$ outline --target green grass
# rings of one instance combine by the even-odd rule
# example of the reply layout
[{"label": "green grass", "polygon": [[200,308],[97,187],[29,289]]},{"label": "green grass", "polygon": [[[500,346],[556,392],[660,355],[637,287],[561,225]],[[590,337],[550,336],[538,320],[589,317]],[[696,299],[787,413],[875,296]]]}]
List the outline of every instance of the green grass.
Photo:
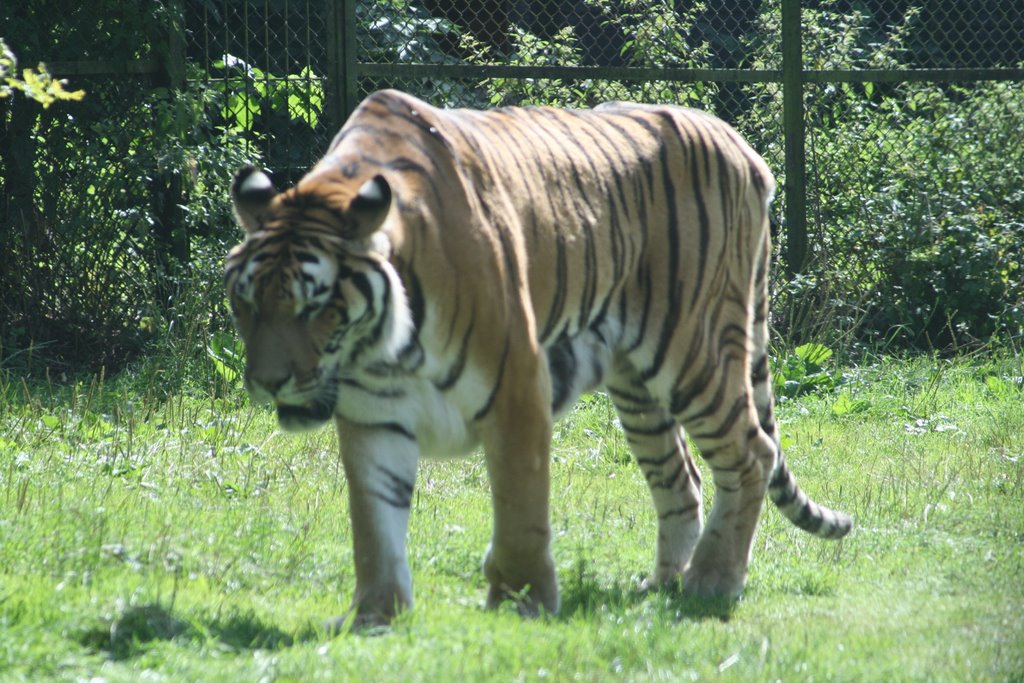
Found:
[{"label": "green grass", "polygon": [[764,512],[746,593],[736,605],[709,604],[666,593],[640,595],[635,586],[652,563],[654,522],[648,494],[602,396],[591,397],[557,427],[552,509],[564,609],[559,617],[523,622],[510,609],[486,613],[480,559],[490,533],[489,493],[481,458],[423,463],[414,502],[409,545],[418,606],[380,634],[328,636],[320,623],[345,611],[354,584],[344,482],[331,431],[296,437],[278,434],[270,415],[230,399],[178,396],[160,402],[122,380],[60,388],[0,385],[0,680],[286,681],[659,680],[1020,681],[1024,676],[1024,397],[1019,360],[921,361],[887,361],[846,373],[842,382],[826,394],[791,399],[780,406],[789,463],[806,489],[819,500],[855,515],[855,532],[840,543],[817,540],[794,529],[774,510]]}]

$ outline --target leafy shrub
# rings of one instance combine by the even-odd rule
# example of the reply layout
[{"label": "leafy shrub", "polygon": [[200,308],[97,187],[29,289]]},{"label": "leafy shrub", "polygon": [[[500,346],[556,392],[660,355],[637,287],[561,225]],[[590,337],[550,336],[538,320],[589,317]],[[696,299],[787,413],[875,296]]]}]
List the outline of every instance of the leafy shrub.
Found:
[{"label": "leafy shrub", "polygon": [[[570,80],[559,78],[502,78],[491,78],[485,82],[491,106],[520,105],[544,105],[585,108],[613,100],[670,103],[714,110],[714,97],[718,90],[717,84],[705,82],[684,83],[654,79],[630,81],[613,81],[597,79]],[[695,12],[679,13],[668,3],[626,2],[617,7],[609,4],[603,7],[609,26],[630,37],[624,42],[622,58],[632,66],[652,69],[698,67],[709,57],[706,44],[691,45],[689,36]],[[513,50],[509,63],[519,66],[581,66],[585,60],[578,38],[572,26],[565,26],[548,37],[541,37],[521,27],[514,26],[511,34]],[[487,54],[478,54],[476,61],[487,62]]]},{"label": "leafy shrub", "polygon": [[[962,85],[839,83],[806,86],[810,264],[798,281],[784,282],[776,270],[776,327],[792,346],[810,338],[839,344],[854,340],[871,345],[948,349],[997,336],[1024,335],[1024,278],[1021,273],[1024,239],[1024,152],[1018,135],[1024,124],[1024,92],[1015,82]],[[908,11],[903,24],[881,38],[863,15],[804,9],[804,64],[820,69],[901,68],[917,11]],[[777,50],[778,3],[773,0],[762,9],[763,41],[755,52],[754,64],[770,64]],[[746,119],[739,124],[756,148],[777,164],[781,159],[782,137]],[[770,84],[749,91],[758,94],[761,118],[781,117],[781,86]]]},{"label": "leafy shrub", "polygon": [[1,285],[22,295],[0,302],[5,321],[0,342],[4,365],[24,371],[116,368],[157,340],[168,345],[168,336],[195,330],[196,325],[222,325],[223,316],[208,305],[222,300],[220,273],[224,249],[234,238],[234,222],[225,198],[233,169],[254,158],[246,143],[230,130],[216,129],[203,113],[220,94],[197,86],[182,92],[151,88],[146,98],[109,85],[90,89],[89,96],[72,110],[53,112],[37,121],[36,184],[39,206],[32,232],[11,231],[4,234],[9,261]]},{"label": "leafy shrub", "polygon": [[18,75],[16,57],[1,37],[0,40],[0,98],[11,96],[15,92],[20,92],[25,96],[40,103],[44,109],[59,101],[74,101],[81,100],[85,94],[83,90],[67,91],[64,87],[66,81],[52,77],[43,64],[36,68],[26,68]]},{"label": "leafy shrub", "polygon": [[[818,203],[817,219],[822,222],[818,247],[825,260],[833,286],[843,290],[845,299],[863,310],[864,338],[885,338],[914,346],[944,348],[1001,334],[1020,335],[1024,330],[1024,282],[1020,270],[1024,255],[1024,151],[1015,139],[1024,123],[1024,95],[1013,84],[980,84],[969,89],[907,83],[859,111],[851,105],[826,131],[815,134],[812,148]],[[845,92],[846,103],[863,95]]]},{"label": "leafy shrub", "polygon": [[216,127],[262,151],[275,171],[281,173],[286,181],[288,176],[301,175],[320,154],[328,136],[323,115],[325,100],[323,79],[306,66],[293,74],[275,74],[229,54],[213,63],[208,73],[194,72],[194,81],[210,93],[205,111]]}]

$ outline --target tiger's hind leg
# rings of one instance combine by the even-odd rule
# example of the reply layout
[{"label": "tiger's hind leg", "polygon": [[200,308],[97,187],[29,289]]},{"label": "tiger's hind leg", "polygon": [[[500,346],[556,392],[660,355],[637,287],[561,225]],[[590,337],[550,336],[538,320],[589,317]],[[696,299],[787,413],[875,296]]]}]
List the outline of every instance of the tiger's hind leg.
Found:
[{"label": "tiger's hind leg", "polygon": [[649,487],[657,516],[657,539],[654,571],[644,582],[643,588],[677,585],[696,547],[702,526],[701,477],[687,447],[683,431],[671,414],[657,403],[633,372],[623,372],[620,367],[606,387],[615,406],[626,438]]},{"label": "tiger's hind leg", "polygon": [[718,362],[705,364],[690,386],[700,387],[693,392],[684,387],[676,390],[672,401],[676,418],[687,428],[705,461],[709,464],[715,486],[714,501],[704,530],[682,580],[685,592],[707,597],[737,597],[745,584],[756,527],[777,456],[777,445],[761,426],[750,376],[745,344],[734,344],[723,350]]}]

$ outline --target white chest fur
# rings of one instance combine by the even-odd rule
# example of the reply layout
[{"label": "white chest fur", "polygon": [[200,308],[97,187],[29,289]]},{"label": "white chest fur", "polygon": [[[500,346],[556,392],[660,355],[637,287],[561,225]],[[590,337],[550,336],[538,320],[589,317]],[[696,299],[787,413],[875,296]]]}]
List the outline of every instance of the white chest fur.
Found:
[{"label": "white chest fur", "polygon": [[386,377],[366,375],[362,377],[343,379],[340,386],[337,413],[356,424],[375,425],[397,430],[414,437],[421,455],[431,457],[448,457],[466,454],[478,445],[478,436],[451,392],[442,392],[430,380],[408,375]]}]

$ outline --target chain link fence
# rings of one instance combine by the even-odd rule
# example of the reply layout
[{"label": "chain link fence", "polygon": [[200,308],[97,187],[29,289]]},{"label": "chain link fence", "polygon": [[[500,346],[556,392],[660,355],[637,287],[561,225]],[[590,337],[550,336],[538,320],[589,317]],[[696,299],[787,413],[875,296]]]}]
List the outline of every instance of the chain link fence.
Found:
[{"label": "chain link fence", "polygon": [[340,122],[329,118],[325,108],[328,67],[328,44],[341,38],[327,29],[332,2],[322,0],[310,0],[303,2],[228,0],[202,0],[185,4],[186,54],[192,78],[220,96],[207,113],[217,125],[234,131],[245,139],[254,157],[261,157],[283,185],[296,180],[326,147]]},{"label": "chain link fence", "polygon": [[[1022,228],[1022,147],[1013,134],[1024,122],[1019,84],[1024,77],[1024,5],[995,0],[965,3],[954,0],[721,0],[664,2],[656,0],[358,0],[339,4],[309,5],[293,16],[275,15],[274,26],[288,34],[283,25],[301,14],[334,37],[311,43],[305,60],[277,64],[278,79],[306,68],[325,75],[322,116],[309,126],[325,141],[357,102],[374,90],[394,86],[440,105],[476,107],[543,104],[584,108],[611,99],[683,104],[709,110],[734,124],[766,158],[782,181],[777,205],[781,267],[776,270],[777,326],[797,338],[834,338],[845,333],[858,338],[942,347],[984,338],[1003,330],[1019,335],[1024,323],[1024,288],[1020,283]],[[289,177],[298,173],[326,146],[321,144],[303,164],[284,159]],[[224,49],[244,50],[244,34],[235,32]],[[263,35],[267,30],[256,21],[250,32]],[[266,147],[270,156],[293,147]],[[277,171],[283,165],[268,155],[267,163]]]},{"label": "chain link fence", "polygon": [[[100,359],[100,363],[109,362],[139,341],[131,334],[138,326],[128,324],[116,314],[97,316],[93,301],[106,299],[108,292],[139,291],[138,310],[156,295],[133,255],[150,250],[144,244],[151,236],[146,217],[153,207],[141,202],[150,192],[145,175],[134,167],[130,140],[112,134],[106,117],[113,112],[121,122],[139,123],[139,114],[131,105],[138,93],[137,84],[121,80],[116,87],[95,88],[87,79],[79,82],[97,93],[76,107],[76,129],[104,135],[106,144],[83,143],[109,160],[99,168],[92,167],[70,148],[75,144],[67,135],[67,116],[48,113],[36,119],[30,103],[19,102],[10,114],[4,142],[12,145],[3,177],[8,211],[22,220],[8,223],[4,236],[4,256],[0,263],[0,279],[10,295],[0,301],[5,347],[18,349],[25,355],[78,357],[93,350],[80,346],[93,336],[105,338],[107,343],[95,350],[111,355]],[[90,250],[88,236],[98,232],[100,239],[117,240],[117,249]],[[31,183],[37,172],[47,182]],[[103,213],[116,219],[95,221]],[[29,140],[17,140],[23,130]],[[116,220],[117,229],[106,229]]]},{"label": "chain link fence", "polygon": [[[113,366],[168,330],[202,317],[205,331],[227,325],[217,290],[222,249],[237,237],[225,196],[233,168],[249,160],[268,167],[282,187],[294,181],[321,155],[353,106],[376,88],[398,87],[441,106],[553,105],[582,107],[613,99],[679,103],[706,109],[733,123],[767,159],[782,183],[776,207],[780,264],[775,276],[777,328],[792,340],[842,339],[943,347],[1024,330],[1024,142],[1024,5],[1003,0],[676,0],[166,0],[157,15],[108,0],[97,11],[65,15],[64,23],[81,24],[46,54],[57,74],[88,90],[87,100],[24,116],[9,99],[0,101],[0,175],[3,195],[0,358],[7,364],[42,344],[70,363]],[[102,14],[106,26],[122,26],[121,62],[111,62],[109,36],[87,29]],[[205,305],[183,308],[181,293],[199,280]],[[15,3],[0,11],[8,27],[33,20]]]}]

